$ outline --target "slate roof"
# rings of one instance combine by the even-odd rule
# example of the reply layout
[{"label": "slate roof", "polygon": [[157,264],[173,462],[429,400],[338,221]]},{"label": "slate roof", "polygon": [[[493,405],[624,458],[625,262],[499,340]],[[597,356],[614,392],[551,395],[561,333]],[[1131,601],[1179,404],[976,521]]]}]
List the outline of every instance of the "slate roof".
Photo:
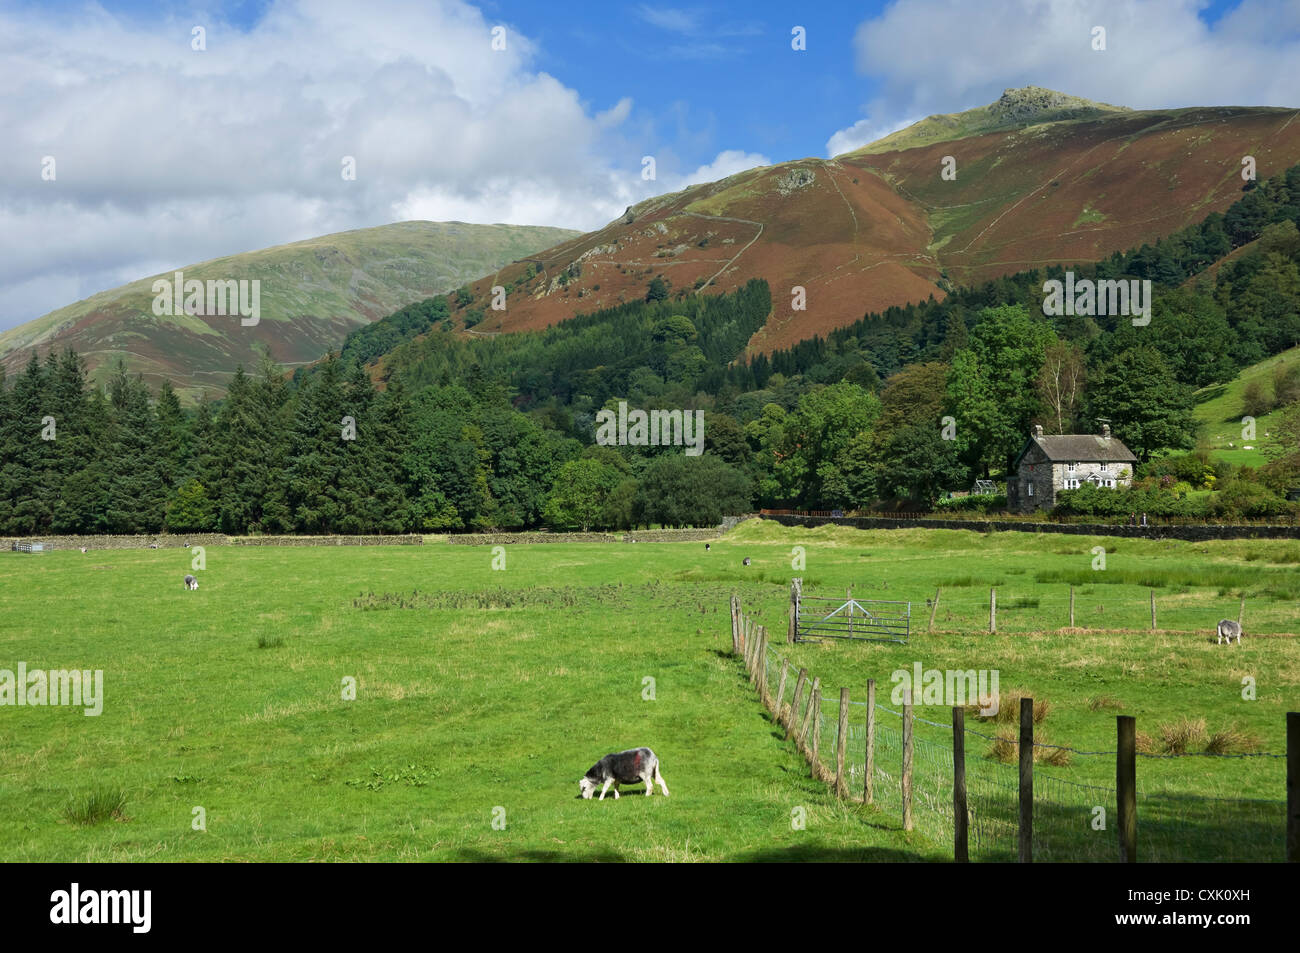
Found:
[{"label": "slate roof", "polygon": [[1021,460],[1032,444],[1036,444],[1050,462],[1119,462],[1136,463],[1137,458],[1118,438],[1084,434],[1080,435],[1047,435],[1030,437],[1016,459],[1014,468],[1018,468]]}]

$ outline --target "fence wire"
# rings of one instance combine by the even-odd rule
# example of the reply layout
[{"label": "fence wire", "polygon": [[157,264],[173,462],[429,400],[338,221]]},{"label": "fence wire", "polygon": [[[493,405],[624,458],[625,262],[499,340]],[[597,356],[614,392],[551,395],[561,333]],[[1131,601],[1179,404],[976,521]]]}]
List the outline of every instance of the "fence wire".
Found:
[{"label": "fence wire", "polygon": [[[1285,857],[1286,801],[1187,795],[1165,790],[1147,791],[1137,791],[1138,858],[1143,861],[1194,862],[1281,862]],[[1077,782],[1046,773],[1036,763],[1033,778],[1033,856],[1038,861],[1117,861],[1119,857],[1115,788]],[[1019,778],[1017,766],[977,755],[968,740],[965,764],[966,772],[969,850],[972,860],[1014,860],[1018,850]],[[952,725],[913,716],[914,724],[944,730],[945,743],[913,732],[912,811],[914,830],[938,844],[952,844],[954,827]],[[902,820],[903,712],[875,704],[872,803],[883,812]],[[864,798],[866,763],[866,702],[850,700],[845,741],[845,776],[850,799]],[[804,742],[809,750],[816,732],[818,759],[828,778],[836,772],[839,694],[823,687],[821,709]],[[792,736],[798,739],[812,704],[814,676],[810,673],[791,714]],[[775,704],[782,666],[780,656],[769,646],[763,657],[768,693]],[[790,710],[798,668],[789,666],[782,706]],[[1115,752],[1085,752],[1063,747],[1075,755],[1114,758]],[[966,736],[996,741],[997,737],[967,727]]]}]

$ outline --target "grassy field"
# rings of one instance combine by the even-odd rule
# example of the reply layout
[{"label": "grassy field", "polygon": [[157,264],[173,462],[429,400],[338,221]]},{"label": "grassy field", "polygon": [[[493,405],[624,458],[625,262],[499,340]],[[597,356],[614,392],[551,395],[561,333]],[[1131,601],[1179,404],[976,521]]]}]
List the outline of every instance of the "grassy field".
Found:
[{"label": "grassy field", "polygon": [[[775,645],[822,678],[827,699],[843,684],[861,701],[866,678],[876,677],[887,699],[890,672],[913,666],[1000,669],[1001,689],[1022,689],[1051,704],[1042,728],[1049,741],[1088,750],[1113,749],[1114,713],[1132,714],[1151,737],[1183,717],[1204,718],[1209,732],[1236,727],[1240,750],[1283,751],[1283,712],[1299,703],[1300,543],[1178,543],[947,531],[794,530],[752,520],[713,543],[519,545],[506,548],[506,570],[495,571],[488,547],[212,548],[197,593],[182,590],[189,554],[164,550],[0,554],[0,668],[103,669],[106,698],[98,718],[72,708],[0,707],[0,858],[7,860],[381,860],[536,859],[599,860],[940,860],[949,847],[931,828],[903,834],[895,811],[837,805],[775,731],[729,650],[729,594],[778,634],[784,632],[789,577],[801,575],[807,593],[912,600],[920,629],[909,646],[857,643]],[[1274,799],[1283,797],[1283,763],[1273,759],[1184,758],[1140,763],[1142,791]],[[604,753],[639,744],[657,750],[672,797],[578,800],[576,779]],[[1113,782],[1114,759],[1079,757],[1042,773],[1083,784]],[[1215,621],[1236,615],[1240,595],[1247,596],[1245,643],[1228,649],[1209,642]],[[999,634],[986,634],[988,585],[999,586]],[[924,633],[925,599],[943,587],[935,634]],[[1077,630],[1062,629],[1069,584],[1076,585]],[[1148,586],[1156,587],[1161,630],[1149,632]],[[1094,544],[1108,547],[1106,570],[1092,570]],[[972,742],[968,758],[993,765],[984,744]],[[1243,702],[1241,682],[1256,679],[1258,700]],[[194,807],[205,808],[207,831],[191,830]],[[804,546],[807,568],[791,571],[794,546]],[[356,678],[356,700],[342,699],[344,678]],[[794,809],[806,810],[806,828],[792,827]]]},{"label": "grassy field", "polygon": [[[1293,348],[1246,368],[1232,381],[1203,388],[1196,393],[1195,417],[1199,425],[1199,444],[1210,449],[1213,458],[1224,460],[1234,465],[1257,467],[1264,465],[1269,459],[1262,448],[1275,446],[1278,441],[1272,432],[1281,415],[1281,410],[1274,410],[1256,419],[1256,440],[1243,440],[1241,436],[1245,389],[1249,383],[1256,382],[1264,386],[1267,393],[1271,393],[1272,376],[1276,368],[1300,363],[1300,348]],[[1252,449],[1244,449],[1248,444]]]}]

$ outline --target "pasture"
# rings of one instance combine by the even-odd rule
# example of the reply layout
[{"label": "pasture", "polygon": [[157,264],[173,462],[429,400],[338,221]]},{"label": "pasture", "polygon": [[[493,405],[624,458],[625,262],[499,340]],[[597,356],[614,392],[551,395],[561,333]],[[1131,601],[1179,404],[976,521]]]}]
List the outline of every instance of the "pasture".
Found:
[{"label": "pasture", "polygon": [[[1113,749],[1115,712],[1134,714],[1145,733],[1185,718],[1205,718],[1208,732],[1234,727],[1234,745],[1263,752],[1284,751],[1283,713],[1300,705],[1300,543],[1290,542],[1187,543],[951,531],[796,530],[751,520],[704,549],[703,543],[509,545],[504,570],[494,570],[491,548],[429,541],[422,547],[210,547],[197,593],[181,587],[191,556],[180,549],[0,555],[0,669],[103,669],[105,705],[97,718],[74,708],[0,706],[0,858],[7,860],[943,860],[949,844],[922,831],[903,833],[894,813],[836,802],[771,726],[730,647],[730,593],[780,638],[784,634],[789,578],[803,576],[806,593],[913,601],[912,644],[773,644],[822,679],[827,699],[845,684],[859,701],[867,678],[876,677],[887,702],[890,671],[913,666],[1000,669],[1001,688],[1026,690],[1052,706],[1043,728],[1051,742],[1091,750]],[[1281,798],[1284,764],[1272,758],[1142,760],[1138,784],[1210,796]],[[654,747],[673,797],[641,797],[639,785],[601,803],[577,799],[577,778],[604,753],[638,745]],[[1113,758],[1079,758],[1041,772],[1085,783],[1113,777]],[[1230,648],[1210,642],[1215,621],[1235,615],[1246,595],[1245,643]],[[998,634],[986,633],[988,586],[999,586]],[[927,633],[925,600],[943,588],[934,634]],[[1063,628],[1068,585],[1076,585],[1076,629]],[[1156,587],[1161,628],[1149,632],[1148,588]],[[1106,570],[1091,569],[1096,544],[1108,547]],[[805,547],[806,569],[790,568],[794,546]],[[1242,700],[1242,678],[1256,680],[1257,699]],[[192,830],[193,808],[206,812],[206,831]],[[356,679],[356,700],[343,699],[343,679]],[[969,744],[968,761],[987,756],[985,744]],[[791,826],[795,807],[807,811],[804,830]]]}]

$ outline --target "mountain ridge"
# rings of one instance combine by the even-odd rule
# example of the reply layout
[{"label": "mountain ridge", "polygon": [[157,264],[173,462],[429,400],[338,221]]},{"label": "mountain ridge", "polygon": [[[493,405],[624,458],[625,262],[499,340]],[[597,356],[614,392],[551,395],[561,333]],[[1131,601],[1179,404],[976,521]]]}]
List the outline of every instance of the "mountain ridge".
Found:
[{"label": "mountain ridge", "polygon": [[[348,331],[424,298],[449,291],[495,267],[579,232],[551,227],[412,221],[345,231],[189,264],[102,291],[0,334],[0,362],[11,374],[27,361],[30,351],[72,346],[87,359],[94,377],[103,377],[119,357],[153,384],[167,377],[188,400],[202,392],[219,394],[239,363],[250,366],[264,353],[286,366],[313,362],[343,341]],[[178,270],[188,279],[252,279],[261,280],[261,316],[256,326],[244,327],[236,315],[153,314],[154,280],[172,280]]]}]

